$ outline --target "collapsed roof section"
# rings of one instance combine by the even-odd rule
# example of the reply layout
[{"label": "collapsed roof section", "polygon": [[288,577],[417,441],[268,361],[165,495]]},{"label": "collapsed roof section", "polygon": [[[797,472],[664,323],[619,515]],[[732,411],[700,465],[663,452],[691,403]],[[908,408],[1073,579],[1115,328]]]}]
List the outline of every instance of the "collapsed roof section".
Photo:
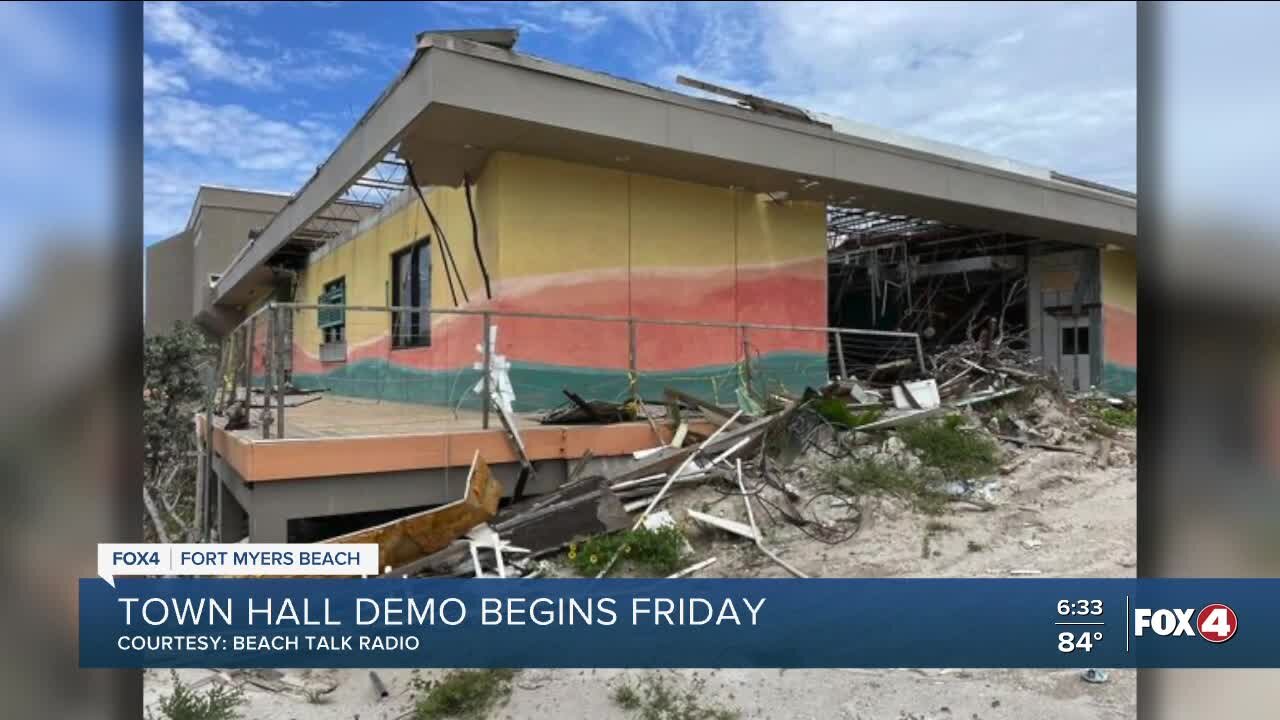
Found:
[{"label": "collapsed roof section", "polygon": [[[887,224],[919,221],[963,226],[1079,244],[1133,246],[1136,238],[1136,199],[1133,195],[972,151],[843,122],[794,115],[796,109],[744,95],[739,105],[686,95],[516,53],[513,30],[420,34],[413,59],[300,191],[293,196],[217,282],[210,300],[224,306],[243,305],[271,258],[340,199],[353,197],[388,160],[412,171],[418,184],[458,186],[466,175],[478,175],[491,152],[511,151],[719,186],[745,188],[775,197],[826,202],[851,233],[888,232]],[[373,178],[378,192],[393,192],[406,185],[404,174],[391,181]]]}]

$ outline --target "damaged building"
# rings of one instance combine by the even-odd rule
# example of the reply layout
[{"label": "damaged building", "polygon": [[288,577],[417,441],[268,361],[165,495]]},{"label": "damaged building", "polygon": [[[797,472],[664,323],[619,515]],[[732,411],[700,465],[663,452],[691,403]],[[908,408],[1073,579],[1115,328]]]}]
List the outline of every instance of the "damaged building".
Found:
[{"label": "damaged building", "polygon": [[290,196],[202,186],[185,230],[147,250],[147,330],[162,333],[176,320],[193,320],[222,342],[218,410],[202,417],[210,439],[204,512],[217,538],[266,542],[314,538],[317,518],[349,530],[462,496],[477,451],[509,497],[554,490],[585,455],[598,465],[669,440],[673,429],[634,414],[620,423],[578,425],[538,423],[533,417],[569,402],[591,410],[590,400],[658,399],[671,387],[744,411],[773,395],[796,396],[835,377],[865,377],[888,365],[924,377],[930,352],[960,341],[999,337],[1026,349],[1071,388],[1136,393],[1136,199],[1133,194],[961,148],[898,135],[683,78],[710,98],[673,92],[520,54],[512,30],[421,34],[409,63],[307,182]]}]

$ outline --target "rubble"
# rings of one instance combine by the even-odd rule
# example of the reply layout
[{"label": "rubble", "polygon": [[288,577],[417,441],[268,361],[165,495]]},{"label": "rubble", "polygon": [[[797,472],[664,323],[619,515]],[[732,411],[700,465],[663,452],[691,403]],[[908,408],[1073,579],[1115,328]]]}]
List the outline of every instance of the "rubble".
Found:
[{"label": "rubble", "polygon": [[488,467],[477,451],[473,457],[464,496],[457,501],[369,528],[330,539],[327,543],[373,543],[379,545],[379,566],[388,569],[401,566],[443,549],[473,527],[492,518],[497,510],[501,494],[500,485],[492,477]]},{"label": "rubble", "polygon": [[[663,391],[666,405],[651,413],[645,401],[618,403],[585,399],[567,390],[568,404],[544,417],[544,422],[606,424],[646,418],[658,437],[672,440],[634,453],[630,460],[602,473],[580,459],[561,488],[536,498],[518,498],[503,510],[451,505],[333,540],[376,537],[397,573],[487,577],[530,577],[563,571],[541,559],[594,537],[627,530],[682,532],[697,524],[750,541],[761,555],[796,577],[810,577],[765,544],[755,511],[770,523],[784,523],[811,539],[827,545],[848,541],[879,514],[915,509],[930,513],[965,510],[987,512],[997,509],[1009,493],[1008,482],[1023,471],[1035,450],[1082,457],[1099,468],[1132,462],[1131,444],[1123,427],[1110,432],[1098,426],[1104,409],[1135,414],[1133,401],[1097,395],[1067,396],[1051,379],[1035,374],[1033,360],[996,342],[954,344],[930,358],[937,378],[908,379],[906,366],[888,362],[864,380],[847,377],[793,399],[770,393],[771,413],[759,397],[749,406],[759,412],[727,408],[674,388]],[[920,439],[955,432],[960,453],[973,444],[996,456],[974,461],[958,455],[954,468],[939,464],[939,450]],[[742,513],[735,517],[704,502],[701,508],[670,504],[671,497],[687,495],[706,498],[742,497]],[[888,475],[833,479],[832,469],[850,464],[885,468]],[[713,555],[670,576],[684,577],[714,565]],[[435,534],[429,543],[404,528],[427,523]],[[622,550],[612,549],[597,578],[609,573]],[[477,455],[471,474],[488,478],[487,467]],[[1042,541],[1026,538],[1020,547],[1034,551]],[[1039,569],[1013,569],[1003,574],[1034,575]],[[891,372],[895,379],[876,386],[876,377]],[[444,512],[462,513],[453,522],[443,523]],[[693,429],[712,422],[713,433]],[[519,434],[511,433],[512,445],[522,446]],[[686,554],[698,552],[685,539]],[[655,414],[666,427],[660,433]]]}]

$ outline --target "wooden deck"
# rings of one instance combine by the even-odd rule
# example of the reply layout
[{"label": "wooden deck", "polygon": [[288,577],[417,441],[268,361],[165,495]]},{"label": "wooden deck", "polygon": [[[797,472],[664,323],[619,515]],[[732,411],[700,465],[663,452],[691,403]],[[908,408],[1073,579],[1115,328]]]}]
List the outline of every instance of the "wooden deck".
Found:
[{"label": "wooden deck", "polygon": [[[285,408],[285,438],[264,439],[258,427],[226,432],[222,419],[215,419],[214,450],[249,483],[349,475],[363,475],[435,468],[468,467],[477,451],[491,466],[520,460],[496,413],[491,415],[489,429],[482,429],[479,411],[453,411],[429,406],[324,397],[308,404]],[[589,452],[596,457],[621,456],[671,441],[672,428],[659,421],[657,432],[645,421],[600,425],[541,425],[533,414],[516,418],[528,455],[533,460],[574,460]],[[693,421],[689,429],[706,434],[716,429],[709,422]],[[298,395],[286,399],[292,404],[298,402]]]},{"label": "wooden deck", "polygon": [[[483,429],[482,414],[479,410],[460,409],[455,411],[439,406],[330,396],[326,395],[300,396],[286,396],[284,439],[342,437],[411,435],[426,433]],[[263,441],[261,427],[232,431],[238,437],[250,441]],[[537,414],[517,415],[517,422],[520,427],[538,426]],[[489,428],[501,430],[502,426],[496,410],[490,413]],[[260,410],[253,410],[255,420]]]}]

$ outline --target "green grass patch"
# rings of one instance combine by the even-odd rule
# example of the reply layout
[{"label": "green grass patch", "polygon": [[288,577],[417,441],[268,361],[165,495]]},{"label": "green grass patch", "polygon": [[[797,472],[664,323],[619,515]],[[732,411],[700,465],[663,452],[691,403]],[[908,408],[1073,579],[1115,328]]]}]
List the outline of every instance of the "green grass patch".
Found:
[{"label": "green grass patch", "polygon": [[994,441],[984,435],[961,428],[963,416],[953,415],[936,422],[927,422],[903,428],[899,431],[899,435],[909,448],[916,451],[924,464],[938,468],[948,480],[964,480],[983,476],[995,472],[998,466],[998,448]]},{"label": "green grass patch", "polygon": [[[203,694],[195,691],[181,681],[176,671],[170,670],[173,687],[172,693],[160,699],[158,705],[160,717],[169,720],[233,720],[240,717],[238,709],[244,701],[243,689],[217,685],[213,686]],[[148,709],[147,714],[148,720],[156,720],[157,716]]]},{"label": "green grass patch", "polygon": [[511,683],[515,671],[508,669],[484,669],[479,670],[456,670],[435,681],[416,678],[413,682],[414,688],[420,695],[414,710],[414,720],[435,720],[449,718],[461,720],[484,720],[493,709],[506,702],[511,694]]},{"label": "green grass patch", "polygon": [[1115,433],[1109,433],[1100,426],[1104,425],[1110,428],[1133,429],[1137,427],[1137,407],[1131,407],[1127,409],[1113,406],[1104,399],[1091,398],[1083,402],[1084,409],[1089,418],[1097,422],[1090,423],[1091,429],[1100,434],[1111,436]]},{"label": "green grass patch", "polygon": [[910,473],[897,463],[870,459],[851,461],[829,467],[826,471],[829,480],[838,491],[851,495],[888,495],[909,500],[916,509],[927,514],[934,515],[940,514],[945,508],[948,498],[936,489],[929,487],[921,478],[920,473]]},{"label": "green grass patch", "polygon": [[671,574],[680,569],[685,543],[683,536],[673,526],[653,530],[641,529],[596,536],[580,544],[571,544],[568,553],[568,560],[579,574],[585,576],[595,576],[617,552],[619,566],[663,576]]},{"label": "green grass patch", "polygon": [[1112,407],[1108,407],[1099,412],[1099,418],[1105,423],[1114,427],[1130,429],[1137,427],[1137,409],[1133,408],[1128,410]]},{"label": "green grass patch", "polygon": [[836,397],[817,397],[810,401],[814,411],[829,422],[838,427],[845,429],[850,429],[871,423],[883,416],[883,410],[878,408],[870,408],[856,413],[851,410],[844,399]]},{"label": "green grass patch", "polygon": [[701,679],[694,680],[688,687],[683,689],[660,675],[652,674],[644,677],[635,684],[624,682],[614,688],[611,696],[614,703],[639,720],[738,720],[741,715],[740,711],[702,702],[705,681]]}]

